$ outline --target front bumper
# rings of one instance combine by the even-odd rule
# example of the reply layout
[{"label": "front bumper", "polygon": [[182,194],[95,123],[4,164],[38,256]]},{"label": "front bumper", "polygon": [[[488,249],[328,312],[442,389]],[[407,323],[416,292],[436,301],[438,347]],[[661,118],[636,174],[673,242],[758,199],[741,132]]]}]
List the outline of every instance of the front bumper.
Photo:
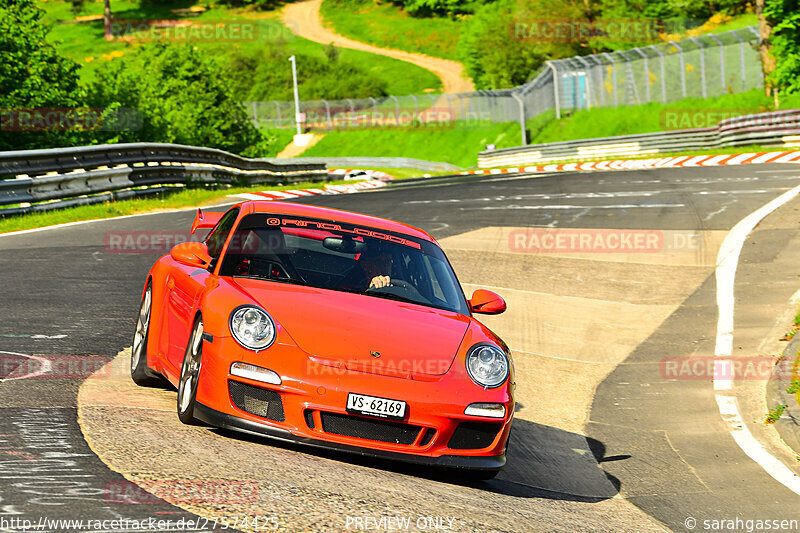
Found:
[{"label": "front bumper", "polygon": [[[268,351],[257,354],[243,349],[231,338],[217,337],[204,344],[203,359],[196,400],[198,405],[196,417],[212,425],[319,447],[418,464],[489,471],[502,469],[514,409],[513,384],[485,391],[474,384],[460,364],[446,374],[438,376],[420,376],[410,379],[331,367],[293,345],[276,342]],[[402,427],[375,428],[376,421],[350,414],[345,408],[350,392],[407,401],[408,409]],[[238,360],[277,372],[282,381],[280,385],[272,385],[230,374],[230,365]],[[474,402],[502,403],[507,409],[503,419],[464,415],[465,406]],[[247,398],[232,393],[231,383],[267,392]],[[352,424],[360,425],[367,431],[390,431],[389,437],[361,434]],[[248,399],[256,404],[252,409],[247,406]]]},{"label": "front bumper", "polygon": [[216,427],[243,432],[248,434],[267,437],[286,442],[294,442],[313,447],[340,451],[368,457],[373,457],[415,464],[448,468],[460,468],[472,470],[491,471],[499,471],[506,465],[506,454],[495,456],[475,456],[445,455],[434,457],[401,453],[325,441],[296,435],[287,430],[270,426],[246,419],[227,414],[198,403],[193,410],[195,418]]}]

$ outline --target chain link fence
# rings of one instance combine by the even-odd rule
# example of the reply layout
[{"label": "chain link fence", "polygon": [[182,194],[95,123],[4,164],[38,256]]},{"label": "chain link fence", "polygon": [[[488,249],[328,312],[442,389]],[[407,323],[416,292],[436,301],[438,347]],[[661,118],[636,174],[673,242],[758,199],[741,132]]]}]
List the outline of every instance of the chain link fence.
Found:
[{"label": "chain link fence", "polygon": [[453,127],[454,123],[520,122],[525,142],[525,121],[553,109],[559,119],[563,112],[598,107],[638,105],[650,102],[669,102],[691,97],[709,97],[745,91],[763,86],[760,58],[757,50],[758,33],[755,26],[629,50],[548,61],[528,83],[512,89],[454,94],[428,94],[359,99],[300,101],[300,117],[295,117],[294,103],[286,101],[247,102],[245,106],[257,127],[276,128],[294,128],[297,120],[307,129],[324,131],[381,126],[427,128]]}]

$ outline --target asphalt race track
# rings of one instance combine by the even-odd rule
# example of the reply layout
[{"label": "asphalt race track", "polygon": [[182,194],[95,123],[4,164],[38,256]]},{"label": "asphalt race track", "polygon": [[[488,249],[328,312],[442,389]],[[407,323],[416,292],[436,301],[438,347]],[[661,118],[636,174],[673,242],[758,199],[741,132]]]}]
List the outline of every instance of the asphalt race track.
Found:
[{"label": "asphalt race track", "polygon": [[[172,520],[160,531],[212,531],[215,517],[260,516],[266,521],[232,530],[348,531],[393,529],[389,517],[409,518],[409,530],[496,531],[697,531],[726,529],[712,521],[759,520],[800,520],[799,496],[771,476],[739,447],[718,407],[711,378],[700,365],[683,372],[670,364],[684,357],[704,361],[714,357],[717,322],[716,257],[726,235],[743,218],[800,183],[800,167],[791,164],[724,167],[447,178],[396,184],[380,190],[348,195],[305,197],[298,201],[392,218],[425,229],[442,243],[468,296],[477,287],[489,287],[508,299],[509,312],[485,320],[515,351],[518,402],[507,467],[493,482],[466,483],[421,469],[244,437],[207,428],[182,426],[174,413],[175,391],[136,388],[125,375],[125,349],[130,347],[144,276],[161,251],[113,249],[113,237],[133,232],[184,232],[190,227],[194,211],[157,213],[0,237],[0,270],[4,280],[0,308],[0,531],[21,531],[19,519]],[[773,357],[786,345],[779,341],[796,311],[789,301],[800,287],[800,202],[796,198],[766,217],[744,242],[736,275],[733,356],[751,360]],[[768,408],[764,397],[765,375],[735,379],[729,391],[748,430],[767,452],[799,474],[800,462],[763,420]],[[257,498],[226,501],[147,496],[170,484],[186,488],[232,482],[256,489]],[[549,231],[604,237],[589,247],[540,251],[533,243]],[[608,247],[618,239],[640,244],[624,249]],[[135,495],[121,502],[108,495],[116,491]],[[40,532],[78,528],[44,524]],[[101,524],[84,530],[110,530]]]}]

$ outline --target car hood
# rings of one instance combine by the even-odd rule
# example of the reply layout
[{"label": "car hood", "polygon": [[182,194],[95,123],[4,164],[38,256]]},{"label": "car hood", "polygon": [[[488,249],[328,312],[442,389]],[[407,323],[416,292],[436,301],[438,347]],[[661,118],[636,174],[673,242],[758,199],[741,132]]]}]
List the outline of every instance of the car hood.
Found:
[{"label": "car hood", "polygon": [[349,369],[404,376],[412,374],[440,375],[446,373],[451,365],[470,323],[470,318],[462,314],[365,295],[250,279],[239,278],[232,281],[238,288],[269,312],[300,348],[323,364],[343,365]]}]

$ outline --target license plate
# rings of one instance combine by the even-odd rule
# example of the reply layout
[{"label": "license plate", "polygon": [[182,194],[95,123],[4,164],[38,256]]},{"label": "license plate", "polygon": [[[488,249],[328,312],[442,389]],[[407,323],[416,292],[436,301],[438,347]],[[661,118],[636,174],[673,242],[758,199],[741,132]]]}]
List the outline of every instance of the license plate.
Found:
[{"label": "license plate", "polygon": [[396,418],[400,419],[404,418],[406,409],[406,402],[352,393],[349,393],[347,403],[347,410],[358,413],[373,416],[385,418]]}]

